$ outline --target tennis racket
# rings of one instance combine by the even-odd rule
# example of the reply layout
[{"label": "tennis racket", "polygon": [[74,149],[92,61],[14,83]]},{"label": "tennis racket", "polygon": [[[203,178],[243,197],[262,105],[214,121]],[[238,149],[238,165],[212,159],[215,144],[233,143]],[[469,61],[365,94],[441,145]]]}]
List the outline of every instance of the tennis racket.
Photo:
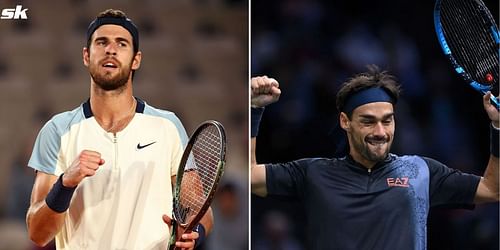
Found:
[{"label": "tennis racket", "polygon": [[226,147],[226,138],[224,128],[219,122],[211,120],[202,123],[195,131],[189,140],[181,159],[176,178],[176,183],[173,200],[173,223],[170,241],[170,250],[175,249],[175,242],[178,241],[182,233],[190,233],[199,222],[209,207],[214,197],[219,181],[222,176],[224,171]]},{"label": "tennis racket", "polygon": [[481,0],[437,0],[435,4],[434,13],[434,20],[435,28],[440,45],[446,55],[457,73],[476,90],[484,95],[488,91],[493,92],[489,101],[499,109],[498,91],[499,81],[499,48],[500,41],[498,28],[490,12]]}]

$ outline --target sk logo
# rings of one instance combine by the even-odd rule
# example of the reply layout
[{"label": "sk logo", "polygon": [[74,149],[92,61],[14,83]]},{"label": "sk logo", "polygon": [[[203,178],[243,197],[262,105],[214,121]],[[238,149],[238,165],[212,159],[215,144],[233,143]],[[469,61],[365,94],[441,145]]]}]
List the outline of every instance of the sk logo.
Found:
[{"label": "sk logo", "polygon": [[2,10],[1,14],[0,19],[28,19],[27,15],[26,11],[27,13],[28,8],[23,9],[22,5],[17,5],[16,8],[6,8]]}]

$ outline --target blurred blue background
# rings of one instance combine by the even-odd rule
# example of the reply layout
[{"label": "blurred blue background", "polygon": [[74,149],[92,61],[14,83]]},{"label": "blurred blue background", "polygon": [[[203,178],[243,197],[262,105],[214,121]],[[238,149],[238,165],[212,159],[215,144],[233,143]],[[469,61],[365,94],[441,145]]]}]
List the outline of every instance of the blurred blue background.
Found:
[{"label": "blurred blue background", "polygon": [[25,219],[35,172],[26,167],[38,129],[54,114],[75,108],[89,97],[90,77],[82,62],[82,48],[86,45],[85,36],[86,28],[99,12],[109,8],[121,9],[138,25],[140,33],[140,49],[143,53],[142,65],[136,74],[134,82],[135,95],[156,107],[173,111],[179,116],[189,135],[203,120],[214,119],[225,125],[228,141],[226,172],[221,185],[221,191],[213,205],[216,223],[213,232],[204,249],[248,249],[248,123],[248,2],[243,0],[191,0],[187,1],[133,0],[113,0],[109,1],[87,0],[0,0],[0,9],[13,8],[19,4],[28,9],[28,20],[0,20],[0,149],[0,250],[34,249],[27,237]]},{"label": "blurred blue background", "polygon": [[[441,51],[434,31],[433,16],[434,1],[402,1],[398,0],[370,1],[287,0],[281,1],[251,0],[251,76],[266,75],[279,80],[282,93],[279,101],[267,108],[263,118],[257,143],[257,159],[259,163],[283,162],[306,157],[332,157],[334,146],[330,133],[338,117],[335,105],[335,96],[340,84],[355,74],[366,71],[366,64],[375,64],[397,76],[403,88],[403,94],[396,108],[396,133],[392,151],[397,154],[417,154],[434,158],[454,168],[481,176],[489,158],[489,120],[483,108],[481,95],[474,91],[458,77]],[[476,206],[474,211],[437,209],[431,211],[428,223],[428,249],[499,249],[499,215],[498,204]],[[251,217],[252,249],[309,249],[304,244],[304,219],[300,204],[259,198],[251,195]],[[486,4],[497,20],[499,5],[498,0],[486,0]]]}]

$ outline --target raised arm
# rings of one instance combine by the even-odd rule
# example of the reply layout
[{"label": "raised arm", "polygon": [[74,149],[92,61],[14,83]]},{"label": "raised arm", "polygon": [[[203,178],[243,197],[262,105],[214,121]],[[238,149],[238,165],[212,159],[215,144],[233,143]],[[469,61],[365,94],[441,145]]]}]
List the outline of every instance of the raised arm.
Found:
[{"label": "raised arm", "polygon": [[99,166],[105,163],[101,158],[99,153],[92,151],[83,151],[68,169],[60,178],[54,175],[41,172],[37,172],[31,195],[31,203],[27,213],[26,220],[30,239],[38,246],[44,246],[50,242],[60,230],[64,222],[65,213],[71,199],[73,192],[76,187],[85,177],[94,175]]},{"label": "raised arm", "polygon": [[281,91],[279,88],[279,84],[275,79],[264,76],[259,77],[255,77],[251,79],[251,167],[251,187],[252,193],[263,197],[267,195],[266,184],[266,176],[265,165],[257,163],[255,151],[256,147],[256,138],[261,117],[265,106],[278,101]]},{"label": "raised arm", "polygon": [[500,140],[499,135],[500,124],[499,119],[499,112],[489,101],[491,93],[487,93],[483,98],[484,107],[491,121],[491,133],[491,152],[489,161],[486,169],[477,189],[474,201],[476,203],[497,202],[500,200],[499,183],[499,140]]}]

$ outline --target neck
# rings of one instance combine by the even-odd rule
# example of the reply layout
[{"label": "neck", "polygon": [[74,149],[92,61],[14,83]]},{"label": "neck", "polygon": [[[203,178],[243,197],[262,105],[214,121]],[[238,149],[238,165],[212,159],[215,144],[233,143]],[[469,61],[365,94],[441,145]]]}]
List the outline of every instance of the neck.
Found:
[{"label": "neck", "polygon": [[115,90],[107,91],[100,88],[92,81],[91,83],[90,98],[90,102],[94,116],[104,120],[111,120],[117,117],[120,118],[121,114],[126,113],[128,114],[132,105],[134,105],[135,100],[133,97],[132,88],[130,83],[128,83],[122,88]]},{"label": "neck", "polygon": [[130,86],[123,89],[111,91],[105,91],[93,85],[91,86],[90,103],[93,115],[102,128],[107,131],[115,133],[122,130],[128,124],[135,114],[136,101],[132,94],[132,90]]},{"label": "neck", "polygon": [[350,148],[350,153],[349,153],[353,160],[357,162],[366,168],[369,169],[373,168],[377,162],[375,162],[368,160],[362,156],[352,148]]}]

